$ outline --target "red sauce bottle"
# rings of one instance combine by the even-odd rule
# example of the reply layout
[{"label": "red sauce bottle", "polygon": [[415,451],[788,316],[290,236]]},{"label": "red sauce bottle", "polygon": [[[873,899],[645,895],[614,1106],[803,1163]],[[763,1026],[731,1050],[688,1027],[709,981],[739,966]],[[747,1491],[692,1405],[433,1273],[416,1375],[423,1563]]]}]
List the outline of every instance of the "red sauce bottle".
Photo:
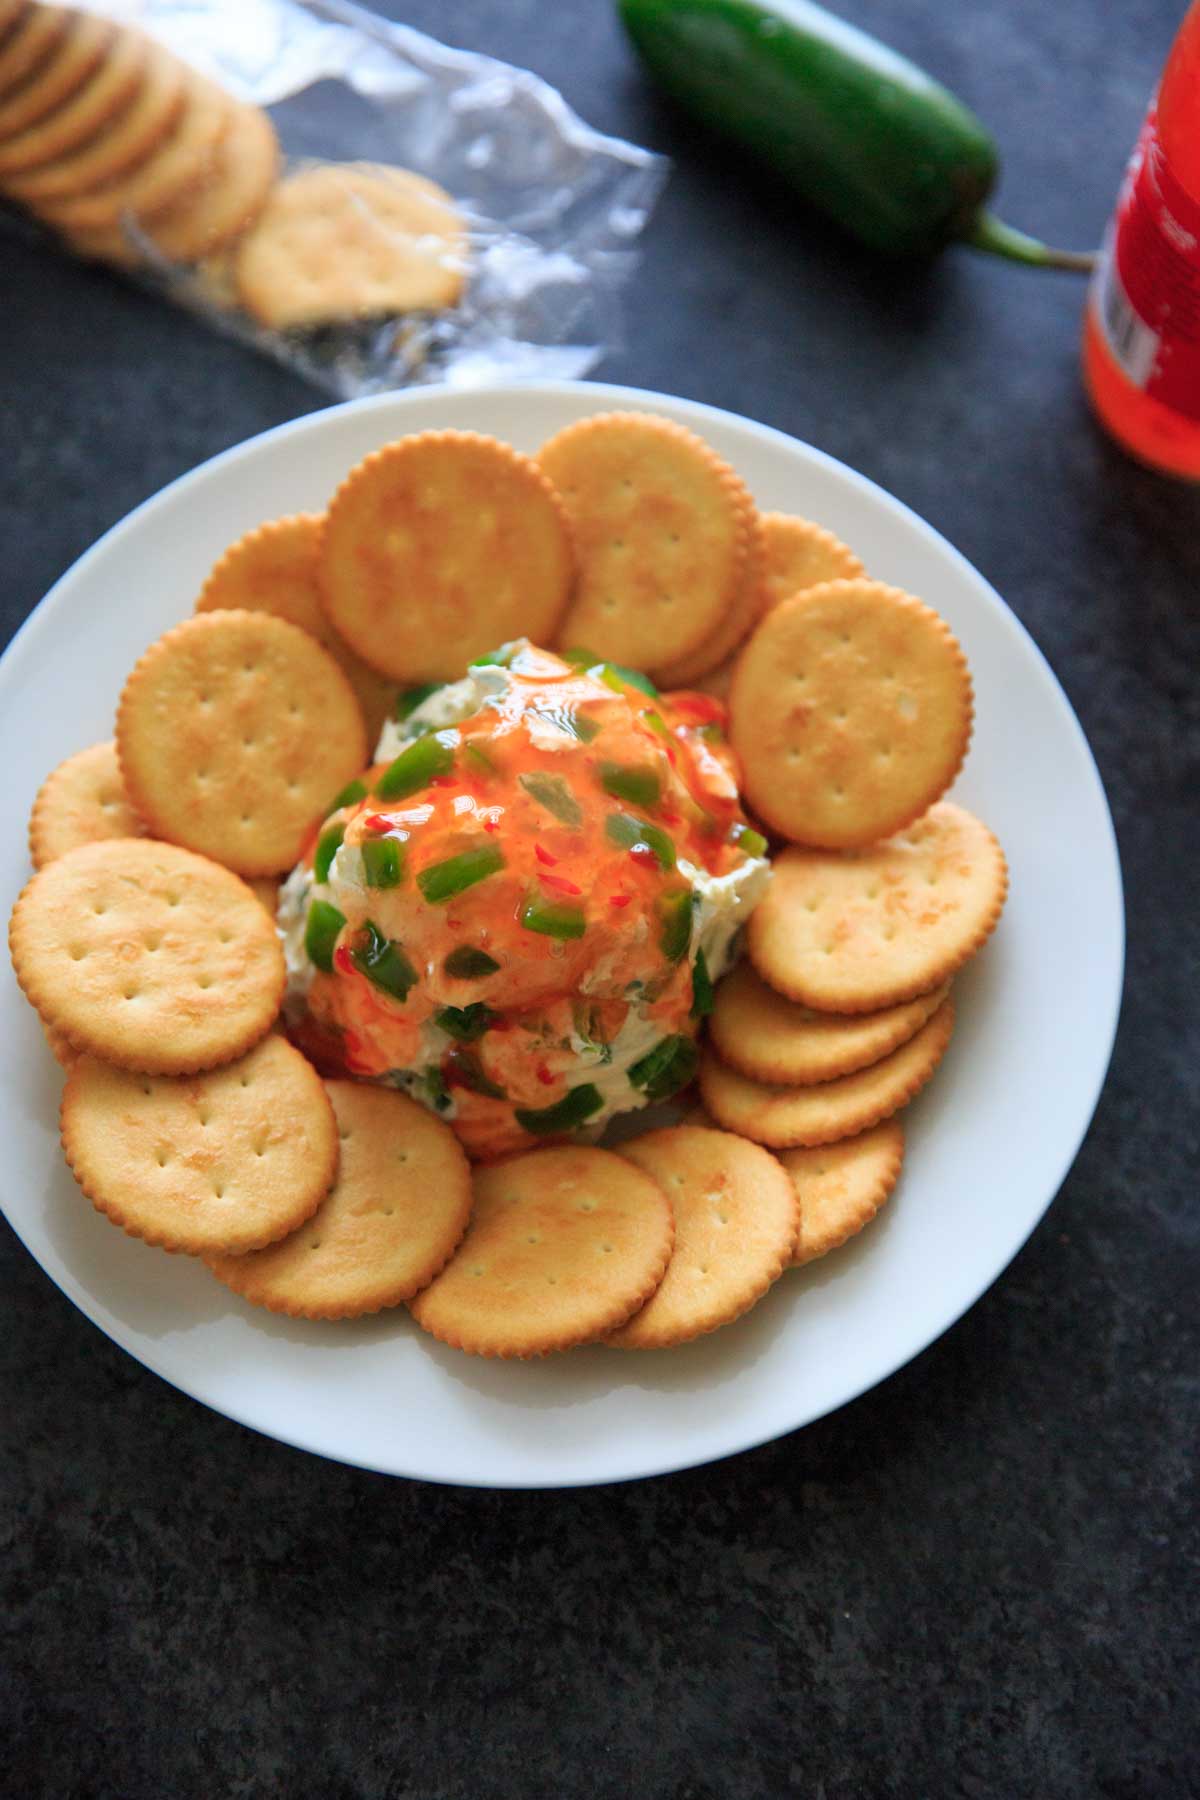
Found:
[{"label": "red sauce bottle", "polygon": [[1158,469],[1200,482],[1200,0],[1194,0],[1179,32],[1130,162],[1089,294],[1084,331],[1084,371],[1090,398],[1103,425],[1132,455]]}]

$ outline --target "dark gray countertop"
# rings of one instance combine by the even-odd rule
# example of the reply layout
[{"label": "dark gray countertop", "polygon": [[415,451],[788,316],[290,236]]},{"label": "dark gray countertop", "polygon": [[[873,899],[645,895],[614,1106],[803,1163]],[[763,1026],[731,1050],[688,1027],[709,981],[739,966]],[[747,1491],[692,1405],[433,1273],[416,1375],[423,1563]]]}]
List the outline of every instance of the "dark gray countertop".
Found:
[{"label": "dark gray countertop", "polygon": [[[598,374],[727,406],[815,442],[892,490],[947,535],[999,589],[1050,658],[1092,742],[1116,818],[1128,892],[1129,982],[1114,1063],[1092,1130],[1052,1210],[1008,1271],[961,1322],[901,1373],[836,1415],[765,1448],[683,1475],[605,1490],[525,1494],[447,1490],[371,1476],[283,1448],[207,1411],[143,1370],[76,1312],[0,1225],[1,1792],[148,1800],[254,1794],[435,1800],[461,1796],[902,1796],[1175,1796],[1200,1792],[1196,1753],[1197,1137],[1197,777],[1200,746],[1200,496],[1131,465],[1093,428],[1076,363],[1082,284],[952,252],[930,268],[892,269],[859,253],[718,151],[649,95],[603,0],[419,3],[405,17],[452,40],[534,66],[595,125],[667,151],[676,162],[628,301],[628,343]],[[0,640],[98,534],[171,478],[231,443],[323,403],[313,390],[116,281],[0,237]],[[1087,0],[972,0],[954,9],[888,0],[848,0],[845,11],[936,71],[994,125],[1005,149],[1004,210],[1016,224],[1076,246],[1098,238],[1179,11],[1170,0],[1099,9]]]}]

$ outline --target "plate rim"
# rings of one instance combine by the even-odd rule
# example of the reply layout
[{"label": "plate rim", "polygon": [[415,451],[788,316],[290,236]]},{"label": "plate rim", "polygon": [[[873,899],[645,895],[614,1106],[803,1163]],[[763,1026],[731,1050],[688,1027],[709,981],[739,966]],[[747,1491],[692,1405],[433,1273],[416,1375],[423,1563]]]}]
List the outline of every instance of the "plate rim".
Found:
[{"label": "plate rim", "polygon": [[370,1472],[441,1486],[528,1492],[610,1485],[671,1475],[751,1450],[812,1425],[885,1383],[953,1328],[1012,1264],[1052,1206],[1082,1147],[1102,1096],[1114,1052],[1124,990],[1127,923],[1119,845],[1105,788],[1091,746],[1059,677],[1031,633],[990,582],[952,542],[897,495],[814,444],[743,414],[680,395],[604,382],[559,380],[496,382],[468,388],[436,383],[319,408],[243,439],[177,475],[113,523],[63,571],[28,614],[0,655],[0,689],[11,676],[10,664],[36,652],[38,638],[56,610],[60,591],[86,574],[89,564],[184,487],[213,478],[230,464],[259,453],[278,440],[322,432],[344,414],[398,414],[397,432],[403,433],[403,413],[449,400],[458,406],[466,398],[520,402],[530,396],[647,411],[658,405],[684,409],[701,426],[706,418],[802,455],[902,519],[951,564],[1032,660],[1075,739],[1104,830],[1101,844],[1111,882],[1116,944],[1105,1013],[1104,1045],[1090,1095],[1044,1202],[1005,1256],[929,1334],[921,1326],[899,1351],[886,1353],[883,1372],[868,1375],[796,1423],[752,1432],[728,1448],[668,1456],[647,1468],[644,1456],[600,1476],[590,1473],[534,1479],[437,1473],[391,1467],[308,1441],[285,1427],[265,1424],[231,1400],[216,1401],[197,1391],[185,1376],[164,1369],[156,1356],[123,1340],[120,1323],[106,1324],[88,1306],[93,1297],[65,1266],[61,1278],[41,1261],[0,1195],[0,1207],[11,1230],[41,1271],[96,1328],[153,1375],[212,1412],[295,1450]]}]

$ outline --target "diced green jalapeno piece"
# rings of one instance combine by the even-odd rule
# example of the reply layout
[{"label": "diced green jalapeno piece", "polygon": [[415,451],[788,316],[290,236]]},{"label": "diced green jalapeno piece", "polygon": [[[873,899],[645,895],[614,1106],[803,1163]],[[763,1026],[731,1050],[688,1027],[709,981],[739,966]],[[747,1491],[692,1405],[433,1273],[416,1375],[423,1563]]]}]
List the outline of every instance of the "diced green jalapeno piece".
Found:
[{"label": "diced green jalapeno piece", "polygon": [[368,790],[365,783],[360,780],[356,779],[343,788],[334,799],[328,809],[328,814],[356,804],[366,797]]},{"label": "diced green jalapeno piece", "polygon": [[765,855],[768,847],[766,838],[747,824],[735,823],[730,832],[730,840],[749,857],[758,858]]},{"label": "diced green jalapeno piece", "polygon": [[486,775],[494,774],[496,766],[494,762],[481,747],[472,742],[467,742],[463,747],[463,759],[477,774]]},{"label": "diced green jalapeno piece", "polygon": [[434,1023],[460,1043],[473,1043],[488,1030],[498,1015],[483,1003],[477,1002],[462,1008],[447,1006],[440,1009],[434,1014]]},{"label": "diced green jalapeno piece", "polygon": [[487,1076],[476,1054],[469,1049],[457,1048],[450,1052],[446,1060],[446,1070],[455,1083],[481,1095],[502,1100],[506,1098],[505,1090]]},{"label": "diced green jalapeno piece", "polygon": [[326,884],[334,856],[343,842],[346,827],[344,823],[338,823],[320,832],[314,854],[313,872],[315,883]]},{"label": "diced green jalapeno piece", "polygon": [[694,1076],[698,1061],[696,1041],[686,1035],[678,1034],[664,1038],[644,1057],[630,1067],[628,1074],[631,1084],[645,1093],[649,1101],[656,1102],[668,1099],[681,1090]]},{"label": "diced green jalapeno piece", "polygon": [[710,721],[697,728],[697,735],[707,743],[719,743],[724,741],[725,734],[720,725],[715,721]]},{"label": "diced green jalapeno piece", "polygon": [[425,1071],[420,1080],[418,1085],[428,1104],[438,1112],[445,1111],[451,1103],[448,1089],[441,1070],[437,1068],[430,1068]]},{"label": "diced green jalapeno piece", "polygon": [[661,782],[657,771],[650,767],[625,765],[611,762],[601,762],[598,770],[602,787],[612,796],[645,809],[656,807],[661,800]]},{"label": "diced green jalapeno piece", "polygon": [[713,1010],[714,999],[713,986],[704,951],[699,948],[693,961],[692,980],[693,995],[690,1015],[694,1020],[708,1016]]},{"label": "diced green jalapeno piece", "polygon": [[494,650],[473,659],[468,666],[473,667],[496,666],[507,668],[511,667],[513,661],[525,647],[527,640],[517,639],[505,642]]},{"label": "diced green jalapeno piece", "polygon": [[333,966],[333,953],[337,938],[346,921],[339,909],[328,902],[319,899],[312,902],[307,915],[305,934],[305,952],[310,962],[322,972],[331,973]]},{"label": "diced green jalapeno piece", "polygon": [[526,929],[561,940],[580,939],[586,930],[586,916],[581,908],[567,904],[547,902],[531,897],[522,906],[519,923]]},{"label": "diced green jalapeno piece", "polygon": [[406,798],[424,787],[436,776],[450,773],[454,762],[454,734],[444,732],[420,736],[393,760],[376,784],[375,793],[381,799]]},{"label": "diced green jalapeno piece", "polygon": [[395,705],[394,716],[397,721],[403,722],[426,700],[441,689],[446,684],[433,682],[415,686],[399,694]]},{"label": "diced green jalapeno piece", "polygon": [[571,1088],[558,1102],[541,1109],[515,1109],[516,1122],[527,1132],[534,1135],[550,1135],[570,1130],[582,1124],[604,1106],[603,1096],[593,1084],[588,1083]]},{"label": "diced green jalapeno piece", "polygon": [[417,883],[425,900],[432,904],[445,902],[505,867],[504,854],[497,844],[483,844],[431,865],[417,874]]},{"label": "diced green jalapeno piece", "polygon": [[648,708],[641,713],[642,720],[659,736],[669,741],[672,735],[661,715],[656,709]]},{"label": "diced green jalapeno piece", "polygon": [[694,893],[688,889],[661,896],[658,906],[661,925],[660,948],[669,962],[679,961],[687,952],[690,942],[694,905]]},{"label": "diced green jalapeno piece", "polygon": [[574,666],[585,670],[614,690],[619,692],[624,686],[632,686],[651,697],[656,698],[659,690],[647,676],[627,666],[604,660],[586,649],[578,647],[563,653],[564,659]]},{"label": "diced green jalapeno piece", "polygon": [[418,979],[416,971],[399,944],[383,935],[373,921],[368,920],[361,929],[350,952],[352,962],[377,988],[402,1003]]},{"label": "diced green jalapeno piece", "polygon": [[519,776],[520,784],[531,797],[564,824],[576,829],[583,825],[583,811],[563,776],[536,771]]},{"label": "diced green jalapeno piece", "polygon": [[500,967],[499,962],[484,951],[475,947],[463,945],[458,947],[444,959],[443,971],[452,978],[463,979],[481,979],[498,971]]},{"label": "diced green jalapeno piece", "polygon": [[384,837],[364,840],[361,845],[365,882],[368,887],[383,889],[398,886],[404,873],[406,856],[404,848],[399,841],[393,838]]},{"label": "diced green jalapeno piece", "polygon": [[667,834],[659,827],[628,814],[611,814],[606,821],[606,833],[610,840],[628,849],[642,844],[652,851],[664,871],[675,867],[676,855],[673,843]]}]

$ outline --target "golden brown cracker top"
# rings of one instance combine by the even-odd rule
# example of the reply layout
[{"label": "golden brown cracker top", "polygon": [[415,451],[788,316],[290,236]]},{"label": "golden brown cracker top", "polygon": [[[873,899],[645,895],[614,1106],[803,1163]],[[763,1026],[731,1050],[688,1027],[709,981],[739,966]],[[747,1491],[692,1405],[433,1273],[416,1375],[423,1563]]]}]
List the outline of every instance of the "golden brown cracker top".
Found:
[{"label": "golden brown cracker top", "polygon": [[237,1062],[204,1074],[172,1078],[126,1072],[83,1056],[70,1069],[61,1107],[62,1143],[74,1176],[94,1205],[127,1232],[166,1249],[190,1254],[249,1253],[295,1230],[316,1210],[336,1173],[339,1143],[332,1109],[316,1072],[284,1038],[273,1034]]},{"label": "golden brown cracker top", "polygon": [[621,1154],[655,1179],[670,1198],[675,1223],[674,1249],[662,1284],[636,1315],[606,1341],[624,1349],[666,1348],[706,1334],[744,1314],[760,1299],[791,1260],[798,1227],[797,1195],[776,1159],[755,1143],[723,1131],[678,1126],[646,1133],[622,1145]]},{"label": "golden brown cracker top", "polygon": [[709,1029],[714,1047],[730,1066],[753,1079],[779,1085],[806,1085],[826,1081],[872,1064],[910,1038],[947,996],[948,982],[918,998],[870,1013],[851,1015],[820,1012],[785,998],[768,986],[748,963],[742,962],[717,985]]},{"label": "golden brown cracker top", "polygon": [[709,1050],[702,1055],[699,1074],[701,1094],[710,1113],[721,1126],[773,1148],[831,1143],[869,1128],[910,1102],[934,1072],[949,1042],[954,1022],[954,1002],[948,998],[913,1037],[882,1060],[854,1073],[812,1086],[769,1086],[736,1073]]},{"label": "golden brown cracker top", "polygon": [[270,521],[245,533],[227,549],[209,573],[196,604],[196,612],[237,609],[266,612],[285,619],[309,632],[343,669],[362,707],[369,745],[373,747],[396,699],[396,684],[374,671],[343,641],[328,619],[321,603],[318,576],[319,553],[324,526],[324,514],[298,514]]},{"label": "golden brown cracker top", "polygon": [[128,798],[117,757],[115,743],[110,740],[70,756],[45,779],[35,799],[29,823],[29,845],[34,868],[39,868],[78,844],[112,838],[144,835],[145,827]]},{"label": "golden brown cracker top", "polygon": [[944,621],[925,604],[900,590],[865,580],[834,581],[799,593],[768,613],[741,654],[730,691],[730,737],[742,761],[744,791],[751,806],[775,831],[796,842],[834,848],[863,845],[902,828],[940,797],[960,769],[970,739],[973,711],[971,682],[960,646]]},{"label": "golden brown cracker top", "polygon": [[562,496],[574,535],[579,571],[574,595],[558,640],[569,648],[582,645],[598,655],[652,673],[678,665],[712,639],[738,601],[754,545],[756,514],[745,483],[702,439],[673,422],[650,414],[613,412],[578,420],[555,434],[539,451],[538,460]]},{"label": "golden brown cracker top", "polygon": [[799,591],[834,580],[863,577],[865,570],[860,558],[832,532],[802,517],[778,512],[762,514],[765,605],[771,609]]},{"label": "golden brown cracker top", "polygon": [[475,1171],[475,1209],[466,1235],[447,1269],[409,1304],[417,1323],[442,1341],[477,1355],[519,1358],[538,1356],[608,1336],[647,1300],[664,1276],[673,1240],[671,1208],[659,1184],[623,1158],[605,1150],[568,1146],[536,1150]]},{"label": "golden brown cracker top", "polygon": [[304,1227],[283,1241],[247,1255],[224,1255],[210,1259],[212,1273],[247,1300],[278,1312],[315,1318],[355,1317],[397,1305],[421,1289],[445,1266],[465,1231],[472,1204],[471,1176],[466,1156],[450,1128],[420,1104],[393,1090],[340,1080],[325,1083],[337,1119],[340,1159],[336,1181]]},{"label": "golden brown cracker top", "polygon": [[780,1151],[779,1160],[793,1182],[800,1202],[800,1225],[793,1260],[796,1267],[824,1256],[856,1235],[876,1216],[892,1192],[900,1173],[904,1151],[904,1133],[899,1119],[891,1118],[865,1132],[832,1144]]},{"label": "golden brown cracker top", "polygon": [[448,308],[456,304],[463,290],[468,243],[461,216],[443,189],[410,171],[377,164],[321,164],[290,175],[276,186],[253,230],[239,247],[233,276],[241,304],[262,324],[272,329],[302,328],[389,313]]},{"label": "golden brown cracker top", "polygon": [[142,839],[113,839],[72,848],[43,867],[25,887],[14,908],[8,935],[18,983],[46,1023],[66,1035],[74,1045],[110,1062],[133,1069],[176,1074],[215,1066],[242,1054],[268,1030],[281,1004],[285,977],[283,956],[273,923],[245,884],[223,867],[173,845]]},{"label": "golden brown cracker top", "polygon": [[373,667],[399,681],[414,683],[457,678],[472,659],[519,635],[544,643],[553,640],[567,601],[573,570],[570,536],[559,497],[537,465],[501,441],[468,431],[417,433],[368,456],[352,470],[330,501],[321,551],[320,579],[327,617],[358,654]]},{"label": "golden brown cracker top", "polygon": [[1007,891],[1006,859],[991,831],[965,809],[947,800],[895,835],[865,849],[842,853],[788,848],[774,859],[770,885],[747,927],[747,945],[753,966],[769,985],[794,1000],[824,1011],[866,1013],[913,998],[948,980],[985,942],[999,919]]},{"label": "golden brown cracker top", "polygon": [[231,610],[196,615],[168,631],[143,655],[126,682],[118,707],[116,741],[124,779],[139,812],[160,836],[204,853],[245,875],[275,874],[294,865],[307,832],[323,815],[331,797],[366,765],[368,750],[362,713],[343,671],[304,630],[267,613]]}]

